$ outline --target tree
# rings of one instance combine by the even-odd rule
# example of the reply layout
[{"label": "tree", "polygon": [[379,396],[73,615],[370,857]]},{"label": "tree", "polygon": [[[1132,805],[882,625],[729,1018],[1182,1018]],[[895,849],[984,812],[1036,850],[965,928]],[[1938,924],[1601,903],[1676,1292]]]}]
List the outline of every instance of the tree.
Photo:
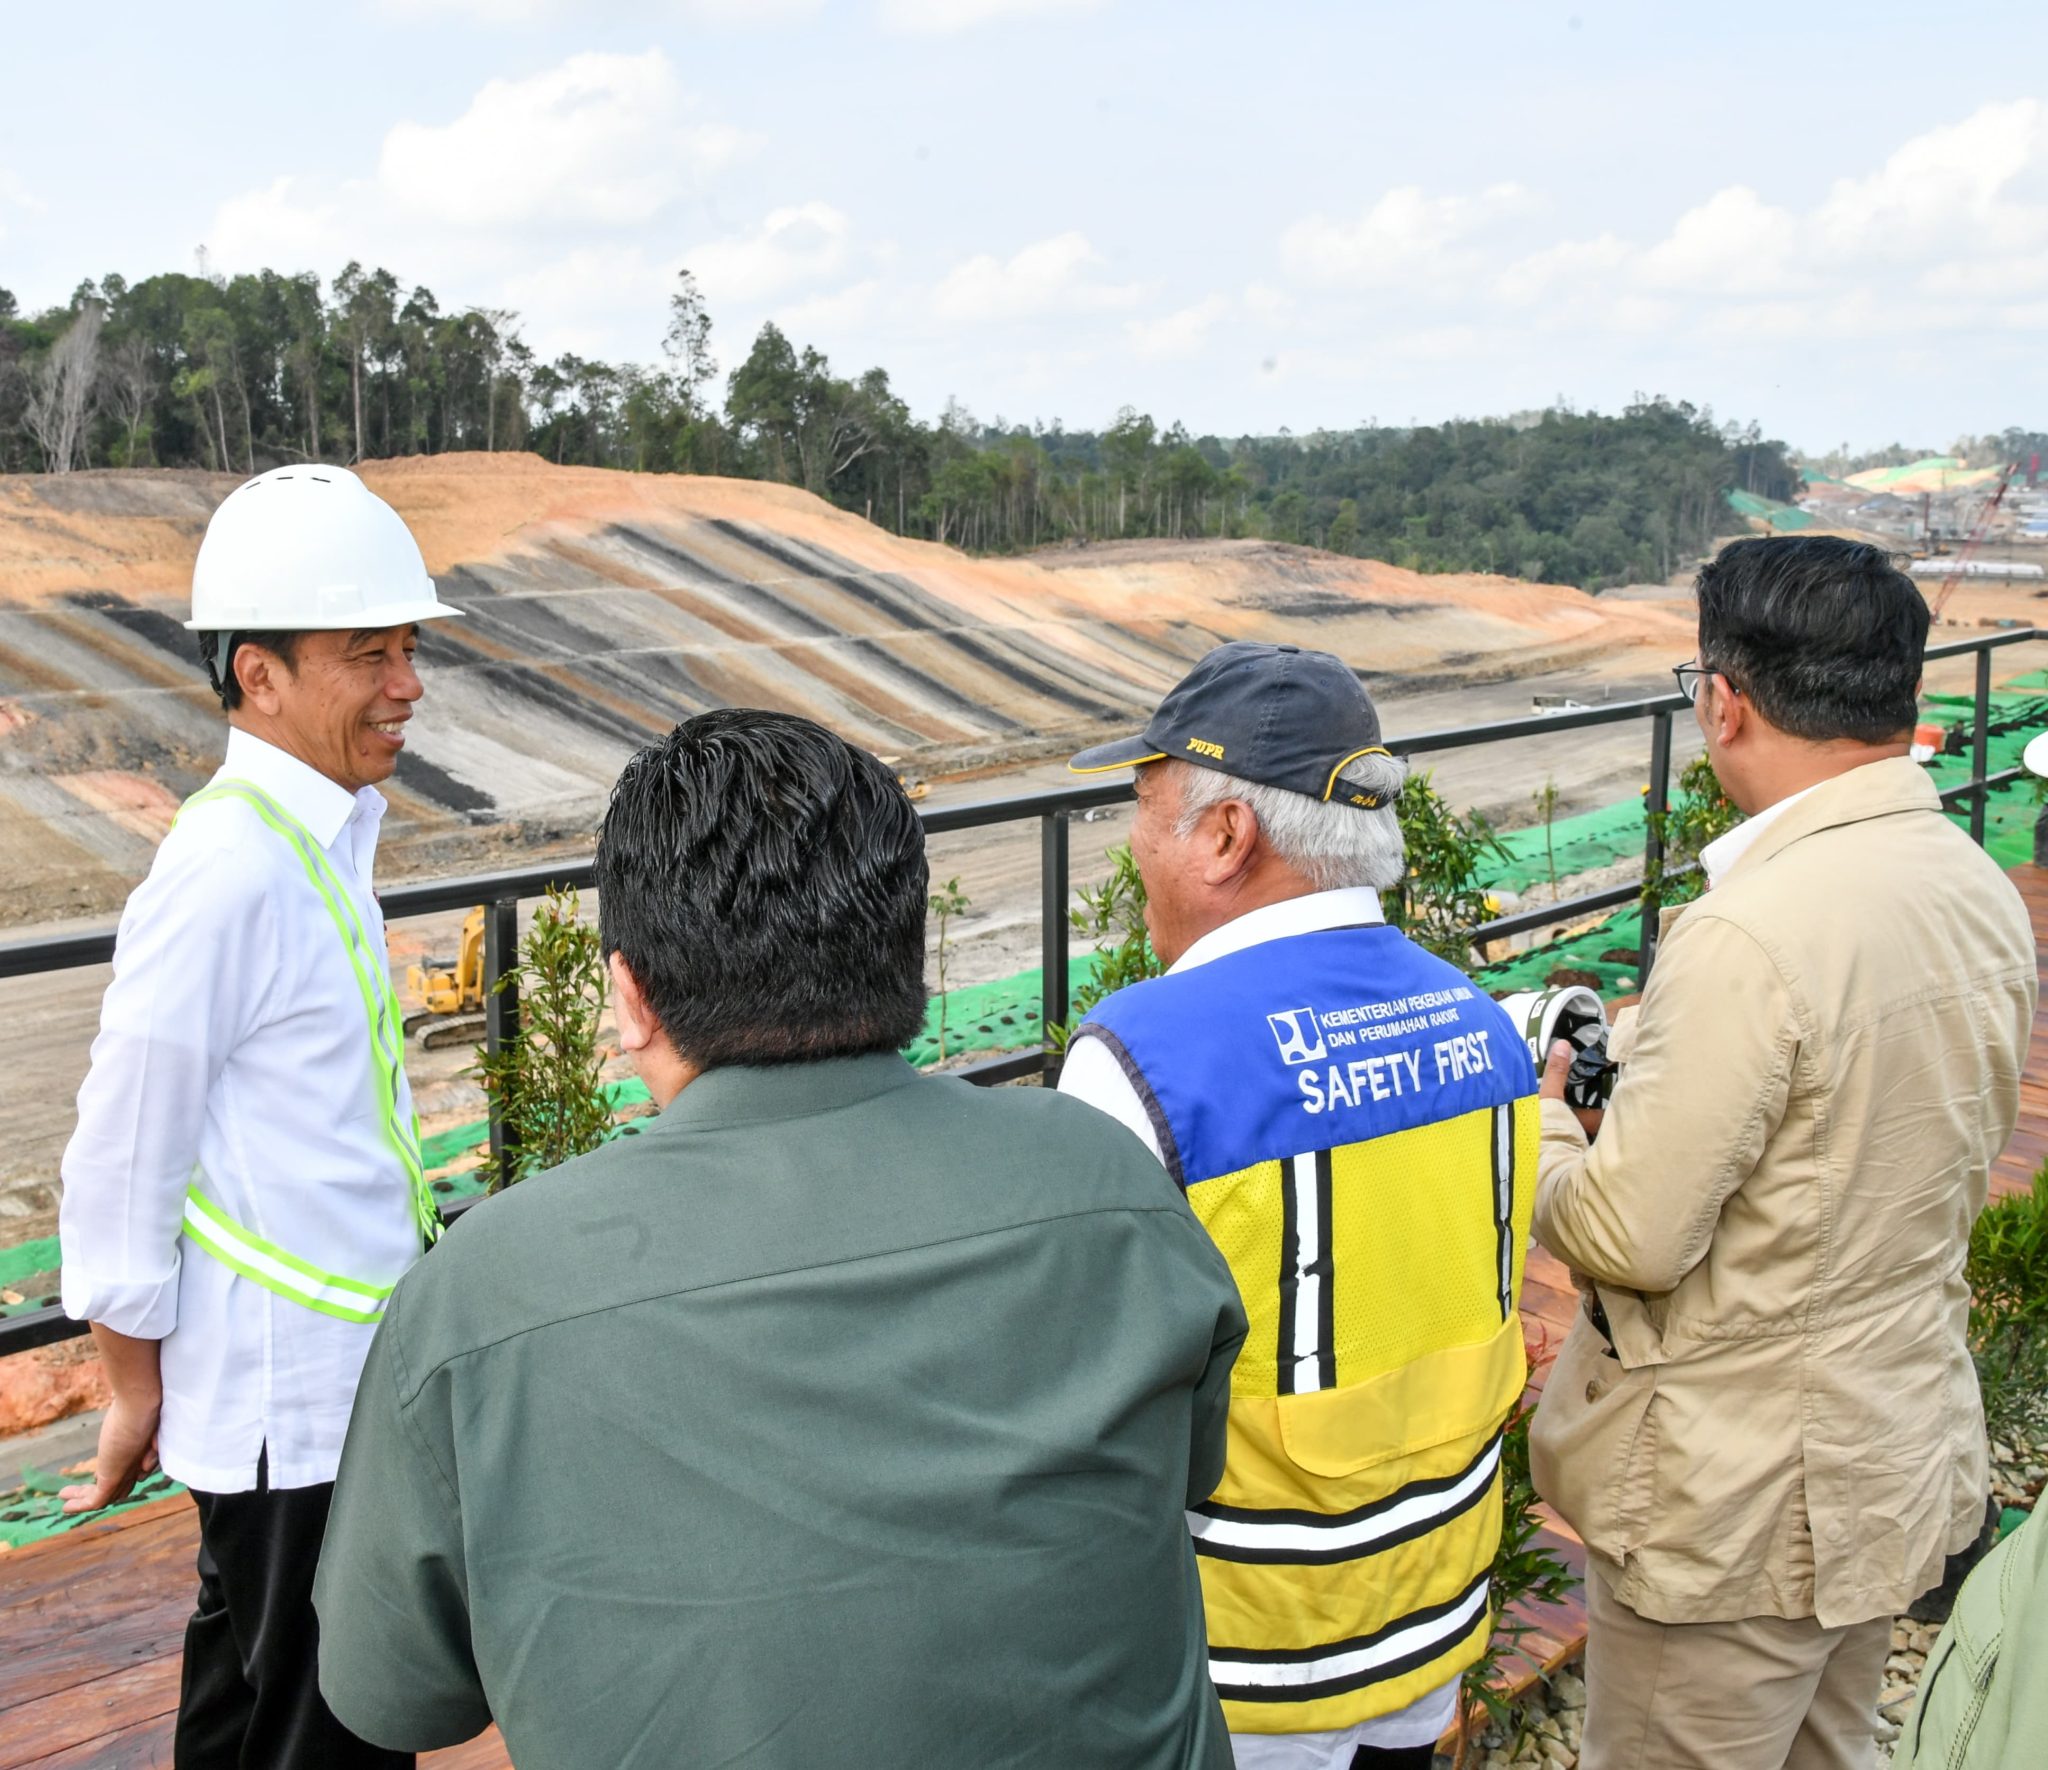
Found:
[{"label": "tree", "polygon": [[61,475],[86,464],[86,421],[97,384],[99,341],[105,310],[98,300],[86,300],[78,306],[70,323],[39,362],[30,367],[23,420],[42,452],[45,471]]},{"label": "tree", "polygon": [[137,457],[142,438],[147,434],[144,425],[157,388],[149,349],[142,338],[130,335],[106,353],[101,383],[106,403],[126,431],[121,451],[121,464],[129,466],[139,465]]},{"label": "tree", "polygon": [[677,273],[677,286],[669,301],[669,322],[661,347],[681,388],[688,413],[693,418],[703,415],[702,390],[715,377],[716,367],[710,351],[711,319],[693,274],[686,267]]},{"label": "tree", "polygon": [[929,909],[937,924],[937,946],[936,959],[939,1011],[937,1031],[938,1061],[945,1062],[948,999],[949,930],[952,919],[970,907],[970,897],[961,889],[959,877],[947,879],[929,898]]}]

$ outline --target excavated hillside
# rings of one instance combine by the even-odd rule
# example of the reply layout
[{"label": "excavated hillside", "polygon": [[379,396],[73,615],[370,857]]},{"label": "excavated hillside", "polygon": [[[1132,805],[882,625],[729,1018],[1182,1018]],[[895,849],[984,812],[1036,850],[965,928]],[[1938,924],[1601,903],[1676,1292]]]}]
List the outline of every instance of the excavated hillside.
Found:
[{"label": "excavated hillside", "polygon": [[[589,838],[609,784],[629,751],[686,714],[727,703],[804,711],[923,775],[1039,759],[1138,721],[1192,660],[1223,639],[1258,636],[1334,649],[1389,698],[1561,671],[1588,683],[1633,678],[1685,651],[1691,635],[1679,609],[1488,577],[1423,577],[1381,564],[1259,542],[1130,543],[993,561],[894,536],[798,490],[755,482],[556,467],[527,455],[451,455],[369,465],[362,476],[411,523],[443,594],[469,617],[429,628],[420,648],[430,684],[393,786],[382,869],[388,878],[508,863],[518,851]],[[141,875],[176,806],[216,765],[221,721],[181,625],[198,538],[233,476],[114,471],[0,478],[0,922],[111,910]]]}]

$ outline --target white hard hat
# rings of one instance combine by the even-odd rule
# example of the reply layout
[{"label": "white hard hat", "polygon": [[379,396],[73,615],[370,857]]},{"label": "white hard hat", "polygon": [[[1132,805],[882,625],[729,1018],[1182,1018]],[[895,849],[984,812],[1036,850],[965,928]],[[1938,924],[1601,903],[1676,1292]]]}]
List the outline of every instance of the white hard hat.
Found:
[{"label": "white hard hat", "polygon": [[462,612],[440,602],[417,543],[399,515],[346,469],[316,463],[275,469],[249,480],[230,493],[210,520],[194,568],[191,631],[244,632],[375,629],[458,615]]},{"label": "white hard hat", "polygon": [[2023,751],[2022,762],[2026,769],[2037,776],[2048,776],[2048,732],[2044,732],[2030,740]]}]

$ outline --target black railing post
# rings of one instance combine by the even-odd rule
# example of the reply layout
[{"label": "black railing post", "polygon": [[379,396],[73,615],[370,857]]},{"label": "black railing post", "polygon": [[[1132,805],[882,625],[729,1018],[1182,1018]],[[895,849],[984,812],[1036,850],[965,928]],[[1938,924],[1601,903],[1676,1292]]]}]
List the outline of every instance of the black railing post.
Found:
[{"label": "black railing post", "polygon": [[1059,1056],[1051,1044],[1050,1028],[1065,1024],[1071,1012],[1069,893],[1069,827],[1065,812],[1054,811],[1041,816],[1041,896],[1042,990],[1041,1023],[1046,1041],[1044,1067],[1047,1086],[1057,1080]]},{"label": "black railing post", "polygon": [[1638,989],[1646,986],[1654,959],[1661,900],[1661,874],[1664,854],[1663,821],[1668,808],[1673,716],[1668,711],[1653,715],[1644,854],[1644,883],[1641,897],[1638,966]]},{"label": "black railing post", "polygon": [[1973,841],[1981,848],[1985,843],[1988,806],[1988,722],[1991,687],[1991,651],[1987,647],[1976,652],[1975,698],[1973,722],[1973,773],[1975,790],[1971,797],[1970,832]]},{"label": "black railing post", "polygon": [[[518,961],[518,898],[499,898],[486,905],[484,972],[486,1050],[493,1057],[500,1055],[517,1036],[519,1023],[519,995],[515,971]],[[520,1143],[517,1128],[505,1122],[500,1094],[494,1089],[488,1096],[489,1150],[493,1167],[502,1174],[504,1157]]]}]

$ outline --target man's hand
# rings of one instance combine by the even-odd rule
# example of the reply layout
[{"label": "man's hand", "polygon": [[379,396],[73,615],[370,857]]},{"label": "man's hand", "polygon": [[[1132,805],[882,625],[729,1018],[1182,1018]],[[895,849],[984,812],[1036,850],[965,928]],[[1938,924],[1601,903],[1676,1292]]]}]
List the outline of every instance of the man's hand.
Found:
[{"label": "man's hand", "polygon": [[[1566,1078],[1576,1054],[1569,1042],[1558,1040],[1550,1048],[1539,1088],[1539,1097],[1564,1103],[1566,1099]],[[1603,1110],[1572,1107],[1572,1111],[1589,1141],[1596,1139],[1605,1116]]]},{"label": "man's hand", "polygon": [[61,1489],[62,1511],[68,1515],[100,1509],[125,1499],[139,1478],[157,1467],[157,1440],[162,1398],[159,1341],[127,1336],[96,1320],[90,1327],[114,1398],[101,1427],[93,1482]]},{"label": "man's hand", "polygon": [[157,1439],[160,1405],[127,1401],[117,1395],[104,1418],[99,1438],[94,1481],[61,1489],[62,1511],[67,1515],[97,1510],[124,1500],[140,1478],[157,1467]]}]

